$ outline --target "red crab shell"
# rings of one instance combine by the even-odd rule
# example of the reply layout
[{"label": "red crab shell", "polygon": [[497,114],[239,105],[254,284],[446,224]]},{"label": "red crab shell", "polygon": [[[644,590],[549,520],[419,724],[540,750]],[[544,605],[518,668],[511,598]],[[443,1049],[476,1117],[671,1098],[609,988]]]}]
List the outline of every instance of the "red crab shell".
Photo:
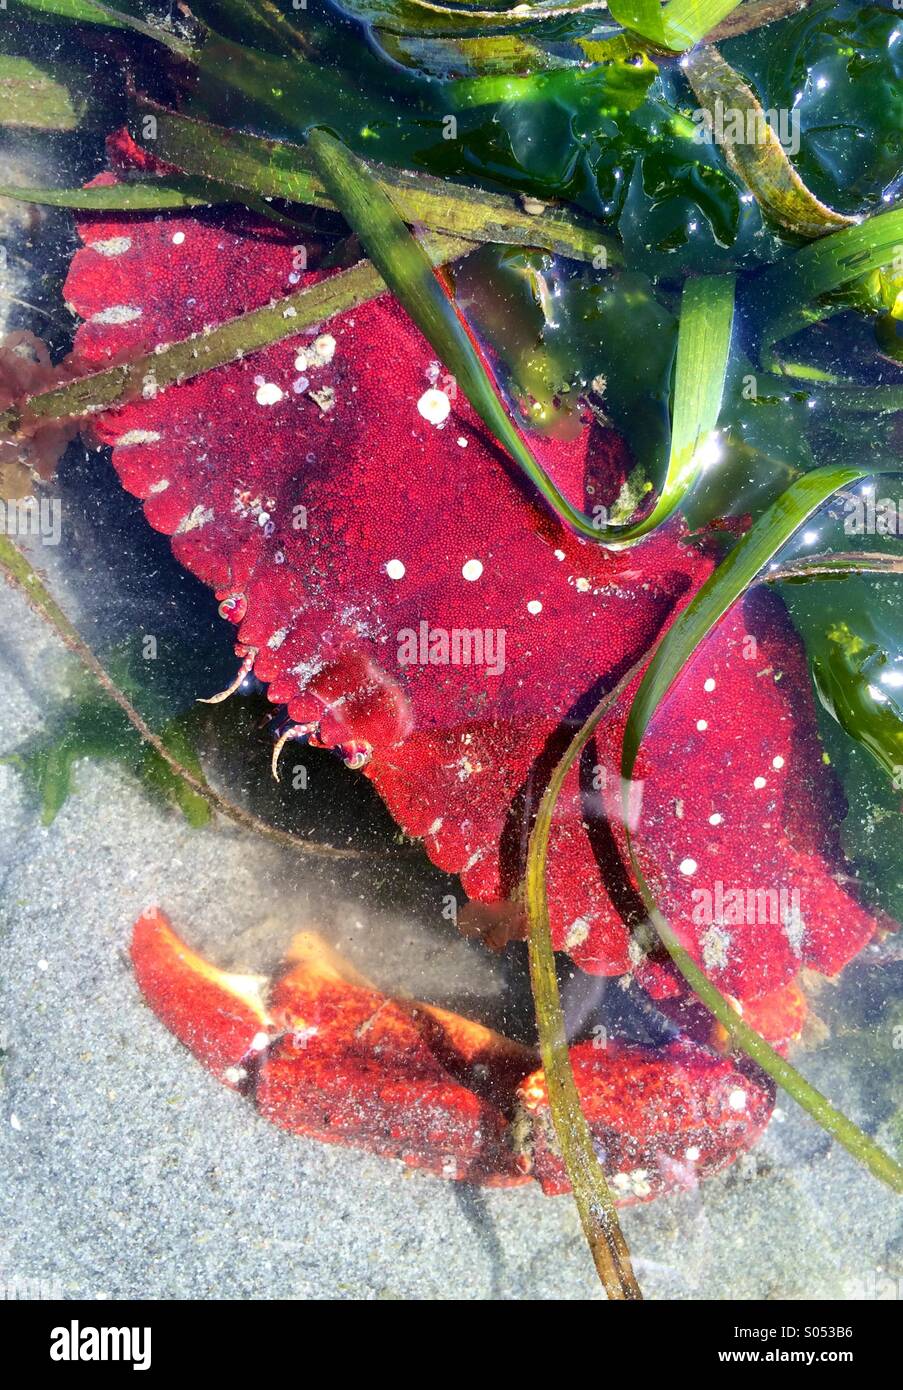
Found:
[{"label": "red crab shell", "polygon": [[[138,982],[152,1009],[219,1079],[247,1095],[266,1119],[296,1134],[365,1149],[445,1177],[495,1186],[516,1186],[536,1178],[548,1194],[567,1192],[568,1186],[550,1123],[544,1081],[532,1051],[471,1020],[427,1004],[382,995],[313,933],[301,933],[292,944],[287,972],[275,982],[219,971],[182,943],[162,912],[151,908],[134,924],[132,957]],[[603,1049],[584,1043],[571,1050],[576,1082],[603,1163],[611,1176],[617,1201],[624,1205],[690,1186],[727,1165],[759,1137],[770,1116],[774,1093],[761,1076],[686,1039],[660,1052],[610,1041]]]},{"label": "red crab shell", "polygon": [[[175,556],[214,589],[238,628],[238,650],[294,721],[360,762],[404,831],[419,837],[437,866],[459,874],[469,896],[491,904],[511,896],[521,875],[530,815],[553,764],[582,715],[637,662],[713,568],[675,522],[626,552],[614,553],[569,534],[517,477],[392,297],[385,295],[302,335],[159,393],[149,373],[143,398],[95,419],[125,487],[142,499],[150,525],[171,536]],[[637,838],[645,870],[666,914],[718,986],[741,1001],[768,995],[790,982],[803,964],[834,974],[870,939],[875,923],[842,884],[838,791],[820,756],[804,657],[777,601],[755,596],[731,612],[668,701],[666,716],[647,735],[641,755],[642,805]],[[151,217],[79,215],[82,240],[67,281],[66,297],[81,318],[76,349],[89,367],[151,349],[312,283],[284,234],[246,214]],[[565,786],[551,837],[549,880],[553,939],[587,971],[615,975],[634,968],[654,994],[680,993],[671,973],[633,948],[626,923],[642,914],[625,865],[618,764],[629,691]],[[579,503],[614,497],[630,464],[620,438],[590,422],[575,442],[530,441],[560,485]],[[773,892],[782,904],[766,921],[720,922],[704,903],[720,886]],[[484,633],[483,663],[443,664],[441,634]],[[444,385],[450,394],[446,419],[432,424],[435,394]]]}]

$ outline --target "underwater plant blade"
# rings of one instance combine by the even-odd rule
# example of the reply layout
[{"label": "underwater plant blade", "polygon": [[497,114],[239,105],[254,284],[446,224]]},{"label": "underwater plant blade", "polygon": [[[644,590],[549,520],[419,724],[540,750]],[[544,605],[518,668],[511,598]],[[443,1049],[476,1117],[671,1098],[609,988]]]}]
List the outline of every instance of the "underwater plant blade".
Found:
[{"label": "underwater plant blade", "polygon": [[[632,775],[642,737],[660,704],[706,636],[780,548],[818,507],[838,490],[877,470],[863,466],[819,469],[800,478],[772,505],[716,570],[662,638],[636,694],[629,713],[623,741],[621,772],[624,784],[625,824],[629,826],[628,802]],[[670,956],[691,988],[727,1030],[732,1039],[805,1109],[813,1119],[877,1177],[895,1190],[903,1193],[903,1168],[825,1098],[740,1017],[692,958],[659,910],[637,860],[633,835],[628,827],[628,849],[635,878],[650,918]]]},{"label": "underwater plant blade", "polygon": [[740,0],[671,0],[664,6],[657,0],[612,0],[608,7],[613,17],[627,29],[644,39],[663,48],[677,52],[691,48],[738,6]]},{"label": "underwater plant blade", "polygon": [[670,517],[693,486],[703,466],[705,445],[716,429],[721,408],[733,327],[735,282],[732,276],[711,276],[689,280],[682,295],[676,359],[672,432],[666,476],[652,512],[643,521],[622,529],[621,538],[624,544],[640,539]]},{"label": "underwater plant blade", "polygon": [[[448,182],[421,172],[412,174],[386,166],[366,164],[374,180],[392,200],[403,219],[451,236],[515,245],[536,246],[573,259],[589,262],[604,252],[608,265],[619,265],[623,258],[618,242],[589,221],[557,208],[538,215],[525,212],[513,198]],[[187,173],[225,187],[249,190],[259,197],[275,197],[334,211],[337,205],[311,161],[306,147],[221,127],[143,103],[155,112],[157,134],[148,151]]]},{"label": "underwater plant blade", "polygon": [[166,179],[143,182],[138,181],[84,188],[37,188],[14,186],[0,186],[0,197],[38,204],[90,211],[148,211],[211,205],[215,202],[240,200],[241,195],[234,193],[228,199],[223,195],[217,197],[209,186],[205,191],[200,181]]},{"label": "underwater plant blade", "polygon": [[192,51],[189,44],[170,31],[157,25],[146,22],[127,12],[94,0],[18,0],[22,6],[40,18],[83,24],[96,25],[125,30],[131,30],[161,43],[182,57],[189,57]]},{"label": "underwater plant blade", "polygon": [[[363,163],[338,140],[321,128],[308,134],[308,147],[323,179],[350,226],[358,235],[388,285],[454,377],[484,424],[548,497],[548,481],[514,427],[450,299],[441,286],[419,241],[408,229],[400,213]],[[585,519],[569,507],[577,522],[586,525]]]},{"label": "underwater plant blade", "polygon": [[[744,182],[762,209],[781,227],[799,236],[816,237],[853,223],[854,219],[837,212],[820,201],[807,187],[794,168],[780,141],[766,120],[764,111],[754,92],[713,46],[702,46],[683,59],[683,70],[703,110],[707,112],[714,129],[721,129],[718,141],[730,166]],[[733,130],[724,129],[723,112],[738,113],[742,118],[743,129],[740,139]],[[750,127],[755,132],[755,140],[748,139]],[[719,128],[719,109],[722,116]]]},{"label": "underwater plant blade", "polygon": [[708,633],[748,587],[778,550],[814,510],[841,488],[869,474],[868,466],[852,466],[844,468],[816,469],[797,480],[752,527],[682,611],[659,644],[635,696],[626,725],[622,750],[621,775],[628,783],[634,770],[639,744],[655,712]]},{"label": "underwater plant blade", "polygon": [[648,517],[633,525],[603,525],[576,509],[537,462],[506,411],[460,317],[433,272],[426,255],[390,198],[376,183],[368,168],[338,140],[321,128],[310,132],[308,145],[326,185],[398,299],[454,377],[480,418],[564,522],[600,543],[623,545],[642,538],[672,515],[702,467],[699,443],[717,425],[730,345],[734,295],[733,277],[702,277],[687,284],[678,339],[678,366],[674,413],[676,423],[665,481],[656,506]]},{"label": "underwater plant blade", "polygon": [[842,302],[818,303],[821,297],[840,289],[870,272],[892,263],[903,241],[903,208],[897,208],[875,215],[820,239],[767,269],[758,280],[757,290],[763,302],[776,302],[785,306],[776,314],[767,316],[762,335],[763,356],[767,359],[769,350],[775,343],[844,308]]},{"label": "underwater plant blade", "polygon": [[85,84],[85,73],[74,66],[56,63],[37,63],[23,57],[0,54],[0,126],[55,131],[73,131],[83,124],[89,109],[88,97],[80,89]]},{"label": "underwater plant blade", "polygon": [[554,1128],[585,1234],[601,1280],[610,1298],[637,1300],[642,1298],[608,1184],[594,1147],[592,1135],[582,1109],[571,1065],[551,938],[547,888],[547,854],[553,814],[566,777],[600,721],[633,676],[632,670],[600,701],[559,762],[541,799],[528,846],[524,891],[529,927],[528,942],[530,972],[540,1049]]}]

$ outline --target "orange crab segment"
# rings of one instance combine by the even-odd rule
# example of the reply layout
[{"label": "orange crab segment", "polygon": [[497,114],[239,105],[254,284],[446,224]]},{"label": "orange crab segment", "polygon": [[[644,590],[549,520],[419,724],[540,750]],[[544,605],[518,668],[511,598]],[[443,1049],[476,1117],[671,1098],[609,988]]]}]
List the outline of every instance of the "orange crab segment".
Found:
[{"label": "orange crab segment", "polygon": [[[745,1022],[768,1040],[783,1055],[787,1052],[791,1044],[800,1038],[808,1013],[808,1001],[797,980],[795,979],[758,998],[744,1001],[742,1005],[734,1001]],[[726,1053],[732,1049],[731,1040],[725,1028],[719,1023],[712,1023],[711,1045]]]},{"label": "orange crab segment", "polygon": [[238,1088],[247,1077],[241,1061],[270,1042],[271,1023],[264,1001],[265,980],[261,977],[227,973],[220,970],[189,949],[176,934],[165,914],[155,908],[145,911],[133,927],[131,955],[138,983],[150,1006],[172,1032],[226,1084]]},{"label": "orange crab segment", "polygon": [[[429,1006],[390,999],[371,986],[316,937],[305,932],[292,943],[293,968],[273,989],[271,1003],[274,1016],[286,1031],[261,1060],[256,1093],[257,1108],[271,1121],[292,1131],[329,1142],[352,1144],[447,1177],[506,1185],[524,1181],[508,1144],[506,1118],[489,1096],[494,1078],[506,1078],[510,1096],[512,1067],[520,1079],[534,1062],[533,1054],[483,1027]],[[471,1088],[477,1080],[486,1086],[483,1095]],[[455,1078],[471,1073],[467,1085]]]},{"label": "orange crab segment", "polygon": [[[697,1182],[729,1164],[759,1137],[771,1114],[774,1093],[761,1075],[742,1071],[729,1060],[690,1042],[671,1043],[661,1051],[610,1041],[603,1048],[587,1042],[571,1048],[571,1059],[582,1106],[594,1138],[597,1151],[618,1205],[630,1205],[679,1187],[694,1188]],[[519,1112],[512,1124],[523,1170],[532,1172],[548,1195],[570,1190],[552,1127],[544,1074],[541,1069],[525,1079],[518,1091]]]}]

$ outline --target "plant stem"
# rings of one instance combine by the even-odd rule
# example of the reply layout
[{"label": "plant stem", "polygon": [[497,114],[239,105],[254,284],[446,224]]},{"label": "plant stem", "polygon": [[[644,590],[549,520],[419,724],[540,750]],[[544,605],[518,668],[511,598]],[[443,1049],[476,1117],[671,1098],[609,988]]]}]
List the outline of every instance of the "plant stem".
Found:
[{"label": "plant stem", "polygon": [[812,0],[750,0],[742,4],[716,26],[706,38],[706,43],[715,43],[741,35],[798,13],[808,8]]},{"label": "plant stem", "polygon": [[[24,423],[65,418],[79,418],[117,407],[141,395],[144,379],[151,374],[159,391],[293,336],[303,330],[378,296],[386,287],[372,263],[363,259],[350,269],[342,271],[317,284],[261,308],[126,363],[111,367],[33,396],[0,415],[0,438],[12,437]],[[473,249],[469,244],[448,238],[431,237],[424,246],[435,264]]]},{"label": "plant stem", "polygon": [[699,967],[655,905],[638,865],[631,845],[630,856],[636,878],[652,922],[671,959],[691,989],[723,1026],[735,1044],[749,1056],[779,1085],[829,1134],[876,1177],[898,1193],[903,1193],[903,1168],[854,1123],[838,1110],[788,1062],[773,1049],[761,1035],[744,1023],[741,1017]]},{"label": "plant stem", "polygon": [[638,1300],[642,1298],[605,1175],[597,1157],[590,1129],[583,1112],[570,1060],[550,932],[546,875],[547,852],[554,808],[568,772],[592,736],[600,719],[622,694],[639,669],[637,665],[603,698],[588,721],[583,725],[560,760],[541,798],[529,843],[525,884],[525,901],[529,922],[528,951],[540,1048],[553,1124],[582,1224],[601,1282],[611,1300]]},{"label": "plant stem", "polygon": [[[391,198],[406,223],[472,241],[536,247],[580,261],[592,261],[604,253],[606,265],[620,265],[624,257],[619,242],[593,222],[555,207],[536,214],[526,212],[513,197],[452,182],[421,171],[412,172],[369,161],[361,161],[380,189]],[[187,117],[145,99],[140,107],[154,113],[157,124],[151,152],[191,176],[210,181],[218,188],[229,187],[240,201],[243,190],[250,190],[259,197],[274,197],[336,211],[337,204],[308,149],[291,142],[272,140]]]},{"label": "plant stem", "polygon": [[828,577],[841,578],[847,575],[867,573],[903,574],[903,555],[878,552],[854,552],[820,556],[806,557],[784,563],[763,575],[763,582],[771,583],[797,579],[806,579],[816,577]]}]

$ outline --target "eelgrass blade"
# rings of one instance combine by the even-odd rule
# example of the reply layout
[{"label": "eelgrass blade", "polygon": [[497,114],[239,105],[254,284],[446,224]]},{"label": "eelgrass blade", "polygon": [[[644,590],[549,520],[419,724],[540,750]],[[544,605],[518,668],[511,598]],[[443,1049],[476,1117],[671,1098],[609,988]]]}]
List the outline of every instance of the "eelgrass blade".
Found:
[{"label": "eelgrass blade", "polygon": [[[707,635],[804,521],[834,493],[877,470],[868,466],[818,469],[800,478],[765,513],[716,570],[660,641],[633,701],[623,737],[621,770],[624,786],[625,824],[629,825],[630,784],[642,738],[654,714]],[[632,834],[628,828],[628,845],[634,874],[650,918],[670,956],[691,988],[725,1028],[732,1040],[797,1101],[817,1123],[877,1177],[898,1192],[903,1192],[903,1168],[836,1108],[744,1021],[698,966],[658,908],[638,862]]]},{"label": "eelgrass blade", "polygon": [[704,443],[717,424],[728,360],[733,316],[734,284],[732,276],[708,277],[690,281],[685,291],[678,339],[673,438],[665,480],[651,515],[628,525],[606,525],[580,511],[558,488],[533,455],[513,423],[465,325],[435,274],[416,237],[411,233],[394,202],[363,163],[335,137],[321,128],[308,134],[308,148],[332,199],[358,236],[391,289],[451,373],[482,421],[561,519],[579,533],[604,544],[625,545],[644,537],[671,515],[694,482],[704,462]]}]

